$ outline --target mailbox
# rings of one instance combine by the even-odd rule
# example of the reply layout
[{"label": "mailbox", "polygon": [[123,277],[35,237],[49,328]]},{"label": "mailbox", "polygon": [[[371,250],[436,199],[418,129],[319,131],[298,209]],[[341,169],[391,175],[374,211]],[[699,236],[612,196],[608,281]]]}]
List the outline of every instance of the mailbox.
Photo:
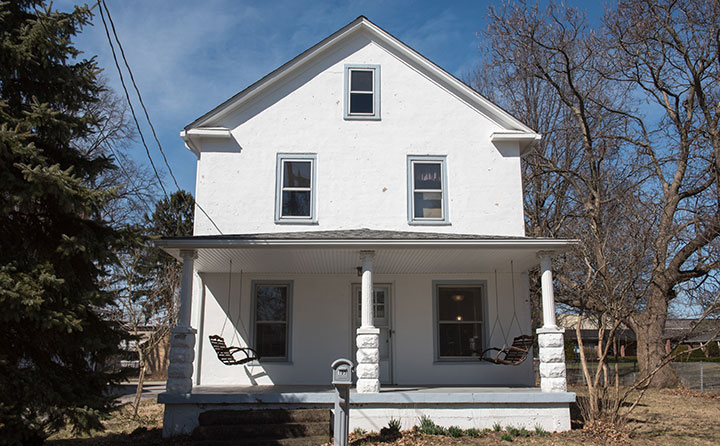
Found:
[{"label": "mailbox", "polygon": [[335,389],[334,417],[333,434],[334,439],[333,446],[348,446],[350,385],[352,385],[352,377],[354,369],[353,364],[349,359],[337,359],[331,364],[332,372],[332,383]]},{"label": "mailbox", "polygon": [[346,359],[337,359],[331,366],[333,371],[332,382],[333,385],[351,385],[352,381],[353,363]]}]

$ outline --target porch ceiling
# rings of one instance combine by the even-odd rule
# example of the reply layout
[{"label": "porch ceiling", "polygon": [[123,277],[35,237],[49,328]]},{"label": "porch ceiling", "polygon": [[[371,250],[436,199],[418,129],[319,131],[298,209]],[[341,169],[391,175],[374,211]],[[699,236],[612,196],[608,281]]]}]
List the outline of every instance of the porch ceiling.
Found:
[{"label": "porch ceiling", "polygon": [[547,251],[558,253],[567,249],[575,242],[571,240],[539,239],[520,237],[493,237],[469,235],[357,230],[353,231],[326,231],[318,232],[182,237],[157,240],[155,244],[177,258],[181,249],[194,249],[199,254],[194,267],[200,272],[228,273],[232,259],[232,270],[253,273],[323,274],[356,274],[356,268],[360,266],[360,250],[372,250],[376,253],[372,270],[377,274],[449,273],[511,272],[511,267],[517,272],[526,271],[539,263],[538,252]]}]

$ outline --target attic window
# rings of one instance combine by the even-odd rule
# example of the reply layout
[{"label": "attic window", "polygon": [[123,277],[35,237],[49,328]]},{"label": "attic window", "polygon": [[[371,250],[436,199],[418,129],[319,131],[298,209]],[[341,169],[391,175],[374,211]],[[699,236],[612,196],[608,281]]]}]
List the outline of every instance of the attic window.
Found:
[{"label": "attic window", "polygon": [[380,67],[377,65],[345,65],[345,119],[371,119],[376,120],[380,119]]}]

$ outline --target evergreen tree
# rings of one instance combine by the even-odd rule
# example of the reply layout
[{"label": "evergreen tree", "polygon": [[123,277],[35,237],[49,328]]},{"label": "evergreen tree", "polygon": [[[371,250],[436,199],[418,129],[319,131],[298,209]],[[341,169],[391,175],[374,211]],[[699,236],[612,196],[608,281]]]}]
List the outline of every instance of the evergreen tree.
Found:
[{"label": "evergreen tree", "polygon": [[9,444],[39,444],[48,433],[69,422],[78,430],[100,428],[99,418],[112,404],[105,391],[119,376],[103,370],[117,350],[121,335],[99,316],[98,309],[107,307],[111,298],[98,284],[115,258],[113,251],[123,237],[100,217],[104,206],[113,195],[113,190],[92,187],[98,177],[114,167],[110,158],[81,151],[76,143],[101,130],[102,120],[88,111],[103,91],[97,77],[99,70],[93,59],[81,59],[71,40],[93,17],[88,7],[78,7],[67,13],[53,11],[40,0],[17,0],[0,3],[0,186],[0,335],[0,441]]}]

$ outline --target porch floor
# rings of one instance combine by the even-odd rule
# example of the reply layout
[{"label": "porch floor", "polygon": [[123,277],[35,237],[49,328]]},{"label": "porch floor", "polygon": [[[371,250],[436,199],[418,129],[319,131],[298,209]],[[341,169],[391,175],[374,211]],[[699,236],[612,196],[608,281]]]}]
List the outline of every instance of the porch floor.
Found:
[{"label": "porch floor", "polygon": [[[384,386],[378,394],[358,393],[351,387],[350,404],[425,404],[534,403],[541,404],[570,403],[575,401],[575,394],[571,392],[542,392],[538,387],[477,387],[455,386]],[[163,393],[158,396],[158,402],[166,404],[321,404],[334,404],[334,390],[332,386],[310,385],[274,385],[272,386],[196,386],[190,395]]]}]

